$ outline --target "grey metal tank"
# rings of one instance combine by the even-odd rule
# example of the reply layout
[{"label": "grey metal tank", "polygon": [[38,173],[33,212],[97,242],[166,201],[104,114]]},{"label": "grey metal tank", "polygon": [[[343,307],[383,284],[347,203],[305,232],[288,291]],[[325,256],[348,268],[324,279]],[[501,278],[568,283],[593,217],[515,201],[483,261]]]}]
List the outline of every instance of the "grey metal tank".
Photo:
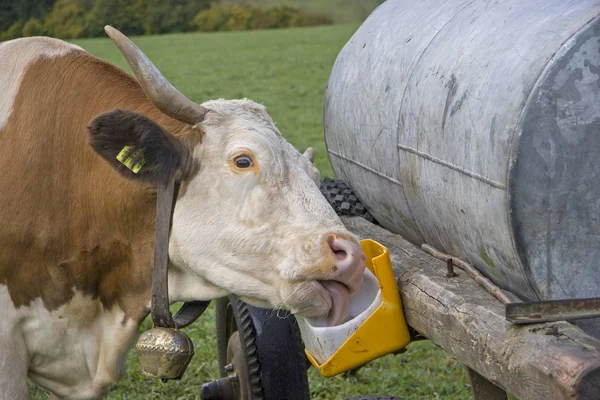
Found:
[{"label": "grey metal tank", "polygon": [[330,75],[324,105],[324,132],[330,160],[337,176],[348,182],[380,224],[418,244],[425,242],[474,264],[493,281],[527,299],[600,297],[600,17],[600,2],[583,0],[444,0],[387,0],[358,29],[340,53]]}]

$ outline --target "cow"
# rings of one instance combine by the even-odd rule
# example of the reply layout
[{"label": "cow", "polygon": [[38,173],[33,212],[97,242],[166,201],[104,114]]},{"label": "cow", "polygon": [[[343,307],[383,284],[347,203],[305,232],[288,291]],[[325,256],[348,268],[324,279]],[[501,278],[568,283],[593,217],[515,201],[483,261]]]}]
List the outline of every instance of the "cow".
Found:
[{"label": "cow", "polygon": [[[319,173],[312,163],[312,149],[302,154],[285,140],[262,105],[250,100],[211,100],[198,105],[171,85],[136,45],[109,25],[104,29],[130,64],[136,77],[70,43],[47,37],[22,38],[0,43],[0,399],[7,400],[28,399],[27,377],[61,399],[91,399],[103,397],[124,372],[124,360],[151,305],[154,234],[156,222],[157,182],[172,173],[180,186],[168,241],[168,289],[171,302],[215,299],[232,293],[255,306],[286,310],[304,317],[327,317],[331,325],[342,323],[350,296],[359,289],[366,260],[356,237],[348,231],[318,189]],[[142,150],[142,162],[127,167],[118,156],[127,145]]]}]

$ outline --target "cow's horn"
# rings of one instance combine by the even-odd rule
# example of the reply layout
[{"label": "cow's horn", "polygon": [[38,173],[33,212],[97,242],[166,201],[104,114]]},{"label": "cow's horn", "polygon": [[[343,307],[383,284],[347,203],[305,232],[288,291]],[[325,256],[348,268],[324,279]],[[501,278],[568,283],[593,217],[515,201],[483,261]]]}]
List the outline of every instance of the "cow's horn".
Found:
[{"label": "cow's horn", "polygon": [[173,118],[191,125],[195,125],[203,120],[208,109],[199,105],[189,99],[174,87],[160,72],[149,59],[135,44],[119,31],[108,25],[104,28],[107,34],[113,41],[130,65],[142,88],[147,97],[152,101],[157,108],[167,115]]}]

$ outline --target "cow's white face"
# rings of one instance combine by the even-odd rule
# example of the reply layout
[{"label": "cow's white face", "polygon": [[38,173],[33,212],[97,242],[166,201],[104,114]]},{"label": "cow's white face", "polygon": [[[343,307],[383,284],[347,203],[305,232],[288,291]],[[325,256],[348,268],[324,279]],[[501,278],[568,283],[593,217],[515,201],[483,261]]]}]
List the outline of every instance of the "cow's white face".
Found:
[{"label": "cow's white face", "polygon": [[170,245],[172,268],[184,269],[198,275],[208,284],[232,293],[257,306],[286,309],[304,316],[321,316],[329,314],[330,324],[339,323],[347,308],[349,293],[354,293],[361,284],[365,265],[365,258],[355,237],[347,231],[318,189],[319,174],[308,158],[301,154],[282,137],[263,107],[249,100],[219,101],[203,103],[209,111],[199,127],[205,132],[202,142],[193,149],[193,156],[199,165],[199,171],[186,183],[184,193],[176,203]]},{"label": "cow's white face", "polygon": [[[204,135],[200,144],[193,145],[173,135],[145,116],[128,110],[115,110],[96,116],[88,128],[92,148],[123,175],[139,181],[162,182],[172,178],[176,169],[184,175],[184,190],[175,207],[169,249],[170,262],[169,288],[178,300],[206,299],[232,293],[255,305],[285,309],[304,316],[327,316],[330,324],[342,323],[349,308],[349,296],[359,289],[365,267],[365,257],[358,242],[346,229],[320,192],[318,186],[318,173],[308,160],[283,139],[263,107],[249,100],[213,101],[199,105],[187,98],[170,84],[136,45],[112,27],[104,28],[129,63],[146,95],[160,111],[174,119],[202,130]],[[140,169],[116,162],[124,149]],[[188,166],[199,165],[198,171]]]}]

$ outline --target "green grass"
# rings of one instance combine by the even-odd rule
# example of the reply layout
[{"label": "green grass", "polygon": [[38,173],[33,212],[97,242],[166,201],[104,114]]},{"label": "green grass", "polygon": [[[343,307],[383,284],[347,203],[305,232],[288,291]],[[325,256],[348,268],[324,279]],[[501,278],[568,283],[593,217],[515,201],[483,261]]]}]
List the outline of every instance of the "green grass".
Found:
[{"label": "green grass", "polygon": [[[337,400],[362,395],[396,395],[408,400],[441,399],[456,400],[471,399],[470,391],[464,367],[428,341],[420,341],[409,344],[405,353],[385,356],[366,365],[353,374],[349,373],[330,378],[323,378],[313,367],[309,371],[309,378],[312,400]],[[132,349],[128,355],[126,375],[120,382],[112,387],[107,399],[114,400],[185,400],[189,399],[200,400],[199,389],[201,385],[218,377],[214,316],[214,309],[212,305],[199,320],[184,331],[194,340],[195,354],[182,380],[163,383],[158,380],[144,377],[141,371],[137,357]],[[47,393],[30,383],[30,392],[31,400],[44,400],[50,398]],[[150,328],[152,323],[147,319],[141,327],[140,332]]]},{"label": "green grass", "polygon": [[[328,76],[336,56],[357,26],[338,26],[299,29],[207,34],[178,34],[134,39],[170,81],[196,102],[216,98],[234,98],[247,97],[264,104],[286,138],[300,150],[313,145],[316,150],[316,164],[325,175],[332,175],[323,143],[322,118],[323,95]],[[386,356],[365,366],[354,375],[344,375],[327,379],[322,377],[312,368],[309,373],[313,399],[334,400],[369,394],[387,394],[400,396],[406,399],[470,399],[470,393],[464,368],[431,343],[426,341],[409,344],[406,353]],[[198,399],[200,385],[217,377],[214,313],[212,308],[197,322],[185,330],[195,342],[196,353],[182,381],[163,383],[143,377],[134,352],[129,353],[126,377],[111,390],[108,399]],[[77,41],[85,49],[124,68],[126,62],[108,39],[90,39]],[[48,398],[46,394],[32,385],[31,394],[34,400]],[[141,330],[150,327],[147,320]]]}]

